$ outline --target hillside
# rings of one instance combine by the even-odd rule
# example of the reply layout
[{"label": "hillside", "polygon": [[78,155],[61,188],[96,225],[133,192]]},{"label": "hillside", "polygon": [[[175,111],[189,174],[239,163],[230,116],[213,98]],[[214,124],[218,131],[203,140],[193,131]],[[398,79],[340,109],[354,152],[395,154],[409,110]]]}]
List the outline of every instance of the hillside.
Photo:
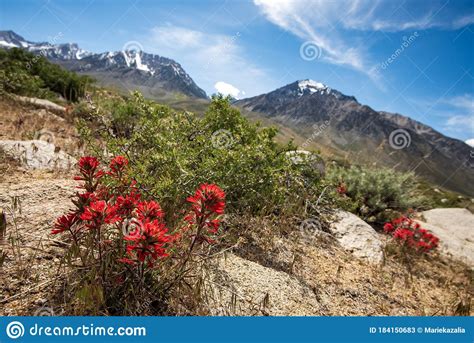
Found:
[{"label": "hillside", "polygon": [[367,163],[394,168],[398,170],[411,171],[440,186],[468,195],[474,195],[474,176],[470,147],[462,141],[445,136],[426,125],[401,115],[375,111],[368,106],[360,104],[353,96],[348,96],[323,84],[308,80],[295,82],[268,93],[235,102],[235,105],[247,111],[257,113],[295,131],[307,139],[303,143],[303,148],[318,146],[326,147],[339,156],[346,157],[354,163]]},{"label": "hillside", "polygon": [[[269,93],[236,101],[236,105],[252,120],[261,120],[267,125],[274,125],[279,127],[278,141],[283,143],[292,139],[303,149],[311,149],[319,151],[328,158],[342,159],[354,164],[378,165],[393,168],[400,171],[413,171],[422,178],[441,187],[470,196],[474,194],[474,173],[471,168],[473,163],[469,146],[461,141],[447,137],[428,126],[402,115],[377,111],[368,106],[360,104],[355,97],[346,95],[321,83],[309,80],[294,82]],[[208,105],[207,95],[195,83],[177,62],[167,58],[143,52],[136,43],[130,50],[115,52],[93,53],[81,49],[75,44],[34,43],[26,40],[12,31],[0,31],[0,46],[8,49],[18,47],[43,56],[69,70],[93,77],[100,84],[126,95],[136,89],[146,97],[169,105],[176,109],[204,113]]]},{"label": "hillside", "polygon": [[[173,313],[182,315],[197,314],[232,315],[447,315],[460,314],[469,303],[469,271],[461,264],[441,255],[415,260],[410,274],[395,255],[387,255],[381,266],[363,258],[356,258],[331,235],[321,238],[308,231],[302,231],[298,220],[273,217],[244,217],[225,220],[231,231],[238,228],[240,240],[209,261],[205,272],[210,278],[205,281],[207,300],[197,308],[174,304]],[[65,275],[50,267],[63,259],[63,244],[49,233],[56,217],[71,207],[70,199],[78,183],[71,180],[71,171],[57,170],[30,170],[11,160],[2,159],[1,169],[7,167],[9,171],[0,178],[0,207],[6,211],[8,223],[6,237],[14,236],[21,246],[2,244],[2,252],[6,257],[1,270],[1,315],[66,315],[91,313],[64,300],[63,288],[67,281]],[[79,138],[68,120],[43,108],[3,99],[0,103],[1,123],[0,138],[20,140],[28,138],[29,122],[33,120],[38,131],[42,125],[54,134],[57,147],[74,155],[80,154]],[[155,313],[149,303],[141,306],[135,314],[145,315]],[[387,244],[387,236],[373,232],[382,244]],[[16,128],[7,123],[17,123],[21,117],[26,125]],[[21,207],[21,212],[12,206],[14,198]],[[13,224],[10,210],[14,211],[16,218]],[[21,256],[14,255],[14,249],[19,249]],[[43,125],[33,118],[42,117]]]},{"label": "hillside", "polygon": [[[181,105],[188,109],[189,101],[203,113],[177,110],[147,99],[137,91],[127,96],[94,84],[89,80],[22,49],[0,51],[0,145],[0,315],[133,315],[306,316],[387,315],[414,316],[455,315],[468,316],[473,314],[472,270],[474,263],[472,199],[423,183],[411,173],[401,173],[378,166],[357,166],[324,159],[320,154],[300,150],[286,139],[296,132],[267,127],[274,119],[266,118],[263,126],[245,117],[228,99],[218,95],[209,101],[184,99]],[[356,100],[334,92],[335,100],[351,102]]]}]

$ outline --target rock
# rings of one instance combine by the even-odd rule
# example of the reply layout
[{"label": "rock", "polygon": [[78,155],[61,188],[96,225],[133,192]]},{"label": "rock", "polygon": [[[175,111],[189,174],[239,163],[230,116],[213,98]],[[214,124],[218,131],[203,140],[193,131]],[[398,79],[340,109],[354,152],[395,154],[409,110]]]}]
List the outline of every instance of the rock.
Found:
[{"label": "rock", "polygon": [[283,272],[268,268],[230,253],[224,257],[220,257],[216,260],[211,273],[212,287],[213,291],[209,306],[212,315],[255,315],[292,316],[321,315],[320,306],[312,289],[302,283],[297,279]]},{"label": "rock", "polygon": [[47,110],[53,112],[60,114],[63,114],[66,110],[65,108],[50,101],[45,99],[32,98],[21,96],[15,96],[15,98],[21,102],[26,103],[32,104],[39,108],[42,108]]},{"label": "rock", "polygon": [[335,214],[336,219],[330,226],[330,230],[342,247],[358,257],[366,260],[371,263],[378,264],[382,262],[383,258],[383,244],[375,230],[371,226],[355,215],[341,210],[338,210]]},{"label": "rock", "polygon": [[444,198],[443,197],[440,201],[442,202],[440,203],[447,203],[448,201],[448,199]]},{"label": "rock", "polygon": [[42,140],[17,141],[15,140],[4,140],[0,142],[0,149],[13,158],[19,161],[25,167],[31,169],[70,169],[77,162],[74,158],[58,149],[55,145]]},{"label": "rock", "polygon": [[465,262],[471,266],[474,266],[474,216],[469,210],[462,208],[439,208],[421,212],[425,222],[419,221],[422,227],[431,231],[440,238],[440,248],[441,252],[452,256]]}]

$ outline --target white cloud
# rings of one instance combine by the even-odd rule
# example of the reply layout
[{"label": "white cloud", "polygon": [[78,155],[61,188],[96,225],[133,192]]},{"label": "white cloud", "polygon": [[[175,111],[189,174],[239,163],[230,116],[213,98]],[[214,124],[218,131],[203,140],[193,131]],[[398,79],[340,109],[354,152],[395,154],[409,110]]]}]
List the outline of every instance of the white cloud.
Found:
[{"label": "white cloud", "polygon": [[218,81],[214,86],[214,87],[217,91],[218,92],[226,96],[229,95],[236,99],[239,99],[241,95],[243,95],[246,93],[239,90],[239,89],[228,83],[222,81]]},{"label": "white cloud", "polygon": [[463,95],[457,96],[445,99],[442,102],[449,105],[452,110],[448,119],[446,120],[445,125],[446,129],[453,132],[462,132],[469,131],[474,134],[474,96],[470,94],[465,94]]},{"label": "white cloud", "polygon": [[[376,0],[372,1],[356,0],[339,0],[335,1],[319,0],[308,1],[296,0],[254,0],[254,3],[269,21],[305,41],[314,41],[322,51],[321,59],[330,63],[340,65],[344,65],[365,73],[376,81],[379,76],[377,70],[371,63],[364,44],[360,44],[357,38],[365,31],[399,31],[425,29],[432,28],[457,29],[474,23],[474,14],[464,15],[454,12],[447,2],[401,2],[390,0]],[[349,30],[351,34],[347,36]]]},{"label": "white cloud", "polygon": [[474,138],[473,138],[466,140],[465,143],[472,147],[474,147]]},{"label": "white cloud", "polygon": [[309,2],[303,1],[260,0],[259,0],[254,0],[255,5],[257,5],[268,20],[305,41],[313,41],[322,51],[322,58],[331,63],[349,66],[355,69],[369,73],[370,68],[365,65],[362,51],[361,49],[348,46],[338,37],[337,32],[331,30],[332,25],[328,20],[335,16],[330,14],[337,6],[336,2],[322,1],[313,1]]},{"label": "white cloud", "polygon": [[466,114],[472,116],[474,116],[474,95],[468,94],[463,94],[465,95],[461,95],[450,98],[444,99],[443,103],[449,104],[450,106],[458,108],[460,110]]},{"label": "white cloud", "polygon": [[461,128],[465,129],[467,127],[465,126],[470,127],[474,130],[474,117],[470,116],[458,115],[456,115],[451,117],[446,121],[446,125],[451,127],[455,127],[458,126]]},{"label": "white cloud", "polygon": [[[216,82],[223,80],[231,84],[235,84],[245,89],[252,89],[253,95],[265,92],[275,84],[262,68],[258,66],[250,59],[246,57],[246,53],[239,43],[243,38],[241,32],[235,32],[231,35],[213,34],[185,27],[168,24],[153,28],[143,44],[145,50],[174,59],[181,64],[199,86],[203,87],[208,93],[213,93]],[[255,83],[258,78],[259,82]]]}]

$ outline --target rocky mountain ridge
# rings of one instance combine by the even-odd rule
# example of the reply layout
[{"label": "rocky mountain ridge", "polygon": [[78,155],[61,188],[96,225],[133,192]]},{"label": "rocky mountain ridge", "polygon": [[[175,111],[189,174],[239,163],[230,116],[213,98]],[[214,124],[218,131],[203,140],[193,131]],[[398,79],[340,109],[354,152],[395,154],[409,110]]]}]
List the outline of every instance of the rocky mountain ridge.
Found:
[{"label": "rocky mountain ridge", "polygon": [[180,93],[193,98],[208,99],[205,91],[199,88],[178,62],[168,58],[141,51],[139,44],[134,44],[122,51],[94,53],[81,49],[78,45],[73,43],[57,44],[53,42],[34,42],[28,41],[21,36],[12,31],[0,31],[0,47],[7,48],[21,48],[45,57],[51,61],[61,65],[67,69],[82,74],[91,75],[103,84],[112,85],[129,90],[136,88],[147,91],[152,94]]},{"label": "rocky mountain ridge", "polygon": [[346,95],[319,82],[311,80],[299,80],[268,93],[234,102],[235,105],[246,111],[257,113],[297,132],[308,139],[302,147],[328,146],[343,156],[355,162],[373,163],[406,171],[412,171],[441,186],[469,195],[474,195],[474,156],[471,151],[471,147],[459,140],[445,136],[432,128],[406,116],[375,110],[368,106],[359,103],[355,97]]}]

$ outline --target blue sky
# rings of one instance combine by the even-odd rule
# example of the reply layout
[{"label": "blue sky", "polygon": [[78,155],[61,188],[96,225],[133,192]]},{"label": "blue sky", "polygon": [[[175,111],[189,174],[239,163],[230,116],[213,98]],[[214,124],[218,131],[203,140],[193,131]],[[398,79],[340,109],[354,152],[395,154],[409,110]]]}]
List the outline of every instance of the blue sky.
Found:
[{"label": "blue sky", "polygon": [[276,0],[232,1],[111,1],[98,0],[80,1],[13,1],[1,0],[0,5],[0,28],[13,30],[32,41],[50,41],[59,35],[59,42],[76,42],[84,49],[96,52],[121,49],[127,44],[138,44],[145,51],[176,59],[207,94],[216,92],[215,86],[222,91],[228,91],[241,98],[267,92],[296,80],[309,78],[321,82],[346,94],[355,96],[361,103],[369,105],[375,109],[404,114],[432,126],[443,133],[463,140],[474,139],[474,2],[466,0],[414,1],[376,0],[372,1],[340,0],[327,1],[313,0],[280,1]]}]

